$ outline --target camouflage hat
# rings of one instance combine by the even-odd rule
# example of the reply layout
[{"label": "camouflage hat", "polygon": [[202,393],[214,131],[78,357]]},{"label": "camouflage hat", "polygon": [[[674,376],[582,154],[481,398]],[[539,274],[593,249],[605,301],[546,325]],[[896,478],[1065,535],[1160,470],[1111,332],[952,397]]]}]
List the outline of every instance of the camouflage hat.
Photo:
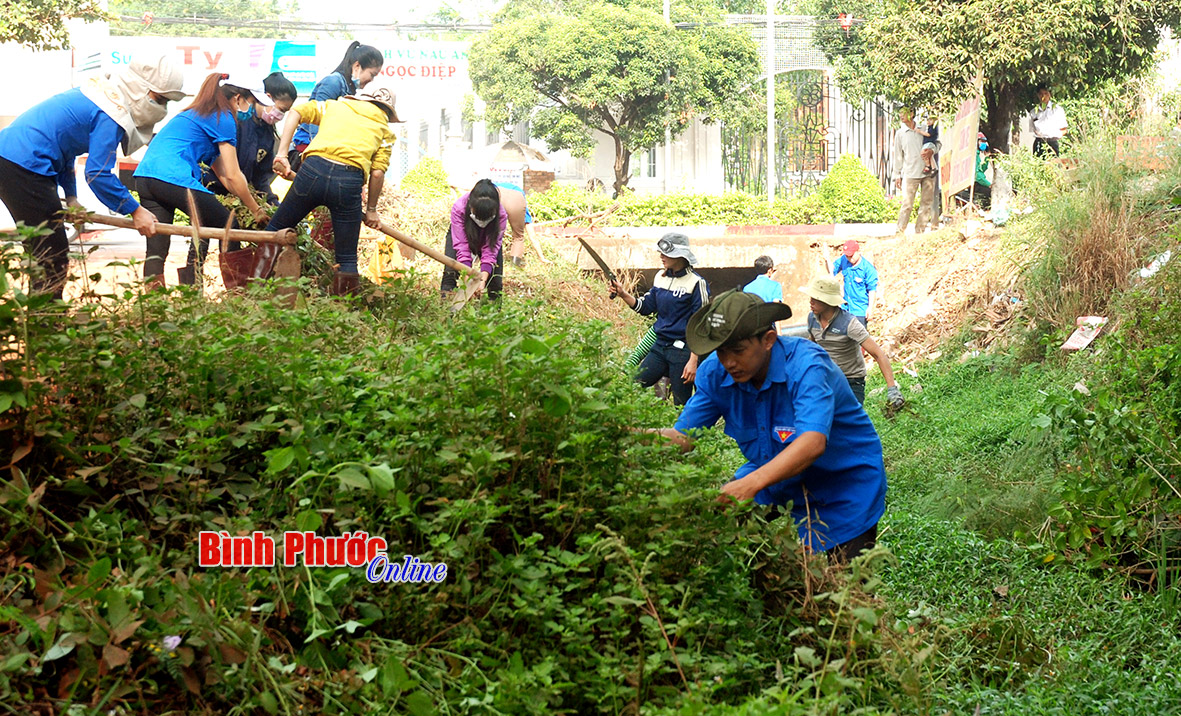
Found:
[{"label": "camouflage hat", "polygon": [[693,314],[687,323],[686,342],[691,351],[698,355],[705,355],[730,342],[747,338],[771,327],[775,321],[786,319],[792,315],[790,307],[778,302],[768,303],[758,296],[735,289],[722,294]]}]

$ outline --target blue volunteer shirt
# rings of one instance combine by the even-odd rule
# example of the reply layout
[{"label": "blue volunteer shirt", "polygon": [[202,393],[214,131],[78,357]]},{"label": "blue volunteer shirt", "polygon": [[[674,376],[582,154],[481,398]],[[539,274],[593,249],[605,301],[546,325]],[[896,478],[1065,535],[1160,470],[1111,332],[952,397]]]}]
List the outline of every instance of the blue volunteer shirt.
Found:
[{"label": "blue volunteer shirt", "polygon": [[783,298],[782,287],[780,283],[769,277],[765,274],[761,274],[743,288],[743,292],[753,294],[759,296],[766,302],[782,302]]},{"label": "blue volunteer shirt", "polygon": [[86,182],[99,200],[117,214],[133,213],[140,206],[113,173],[119,146],[126,133],[115,121],[82,93],[81,89],[75,88],[51,97],[28,110],[0,133],[0,156],[35,174],[54,178],[66,196],[77,196],[74,160],[83,153],[88,154],[85,169]]},{"label": "blue volunteer shirt", "polygon": [[185,110],[177,115],[162,128],[149,145],[133,176],[152,178],[178,186],[208,193],[213,193],[201,183],[201,164],[211,165],[220,153],[219,144],[226,143],[236,146],[237,124],[232,114],[228,112],[215,113],[208,116],[202,116],[190,110]]},{"label": "blue volunteer shirt", "polygon": [[[266,196],[269,203],[277,205],[278,199],[272,190],[271,185],[275,177],[272,165],[275,155],[276,134],[271,126],[254,118],[237,122],[236,151],[240,170],[249,185]],[[222,185],[210,168],[202,173],[202,183],[210,188],[215,194],[229,194],[228,190]]]},{"label": "blue volunteer shirt", "polygon": [[801,338],[780,337],[772,349],[767,375],[760,387],[733,381],[714,353],[701,363],[696,378],[696,391],[684,408],[674,428],[683,433],[712,426],[722,417],[725,421],[724,432],[735,440],[748,462],[737,470],[733,479],[740,479],[770,461],[804,432],[820,432],[828,438],[825,452],[800,474],[767,487],[756,495],[755,502],[783,506],[790,502],[801,540],[818,550],[826,550],[858,536],[877,524],[884,512],[886,482],[881,443],[871,421],[854,396],[844,376],[821,347]]},{"label": "blue volunteer shirt", "polygon": [[[320,79],[314,86],[310,96],[310,101],[322,101],[335,100],[351,94],[348,81],[341,73],[335,71]],[[318,132],[319,126],[305,123],[298,126],[290,147],[309,145]]]},{"label": "blue volunteer shirt", "polygon": [[852,265],[847,257],[842,255],[834,265],[833,275],[843,274],[844,284],[844,297],[847,303],[847,308],[852,315],[864,317],[868,314],[869,303],[868,291],[877,291],[878,283],[878,274],[868,259],[862,256],[856,265]]},{"label": "blue volunteer shirt", "polygon": [[655,314],[657,318],[654,327],[657,337],[666,344],[685,339],[688,319],[708,300],[708,290],[704,279],[690,268],[679,272],[661,271],[657,273],[651,289],[643,296],[638,299],[633,309],[642,316]]}]

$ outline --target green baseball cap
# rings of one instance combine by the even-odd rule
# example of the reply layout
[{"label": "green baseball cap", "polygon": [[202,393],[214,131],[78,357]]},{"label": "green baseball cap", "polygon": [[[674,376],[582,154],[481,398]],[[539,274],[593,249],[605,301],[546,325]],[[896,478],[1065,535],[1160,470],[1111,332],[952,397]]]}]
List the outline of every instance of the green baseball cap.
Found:
[{"label": "green baseball cap", "polygon": [[768,303],[758,296],[735,289],[721,294],[693,314],[687,323],[686,342],[690,350],[697,355],[706,355],[728,342],[745,339],[770,327],[776,321],[790,318],[792,314],[790,307],[778,302]]}]

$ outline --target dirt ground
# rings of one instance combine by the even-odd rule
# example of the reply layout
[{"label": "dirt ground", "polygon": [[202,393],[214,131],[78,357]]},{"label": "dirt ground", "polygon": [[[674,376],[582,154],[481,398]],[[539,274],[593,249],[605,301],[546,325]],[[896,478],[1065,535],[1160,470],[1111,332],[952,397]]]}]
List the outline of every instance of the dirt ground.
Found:
[{"label": "dirt ground", "polygon": [[[1001,232],[987,223],[969,221],[917,236],[860,239],[862,250],[878,271],[880,302],[871,317],[870,332],[891,354],[896,364],[908,365],[919,360],[937,358],[936,346],[959,331],[967,317],[974,318],[974,336],[962,349],[968,353],[986,348],[1000,328],[1019,311],[1021,298],[1011,291],[1015,270],[1007,266],[1001,251]],[[836,256],[841,247],[833,247],[832,253]]]}]

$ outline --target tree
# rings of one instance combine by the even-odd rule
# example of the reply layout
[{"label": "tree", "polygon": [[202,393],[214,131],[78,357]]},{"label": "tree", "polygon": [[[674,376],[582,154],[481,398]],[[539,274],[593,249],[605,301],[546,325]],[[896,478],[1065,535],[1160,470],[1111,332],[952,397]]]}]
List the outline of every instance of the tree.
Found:
[{"label": "tree", "polygon": [[[932,5],[890,0],[820,0],[816,40],[836,67],[843,92],[856,99],[877,95],[946,112],[973,94],[977,69],[983,69],[984,130],[993,146],[1007,152],[1012,126],[1020,113],[1034,104],[1034,89],[1041,83],[1050,86],[1056,99],[1086,96],[1091,88],[1105,82],[1135,75],[1151,62],[1163,25],[1175,25],[1181,16],[1181,0],[969,0]],[[842,11],[859,19],[847,34],[832,20]]]},{"label": "tree", "polygon": [[40,50],[47,50],[67,48],[69,39],[65,20],[79,19],[89,22],[100,21],[108,16],[103,12],[99,0],[0,0],[0,42],[12,42]]},{"label": "tree", "polygon": [[[297,4],[294,0],[172,0],[165,2],[158,0],[110,0],[110,13],[116,17],[129,17],[129,21],[116,21],[111,24],[111,35],[134,36],[144,35],[159,36],[285,38],[290,32],[283,27],[284,20],[295,17]],[[169,18],[182,19],[203,19],[197,22],[170,22]]]},{"label": "tree", "polygon": [[666,125],[676,137],[698,115],[714,120],[725,114],[727,102],[739,101],[758,69],[757,47],[743,31],[716,23],[721,17],[714,5],[688,7],[683,1],[674,6],[673,20],[690,17],[701,22],[690,30],[678,31],[665,22],[655,2],[577,0],[561,3],[517,1],[504,9],[490,32],[474,42],[470,55],[470,71],[474,90],[486,102],[485,121],[505,127],[527,119],[551,149],[568,149],[577,156],[588,156],[595,146],[593,134],[599,132],[612,138],[615,150],[615,191],[622,191],[630,177],[630,158],[634,152],[662,143]]}]

